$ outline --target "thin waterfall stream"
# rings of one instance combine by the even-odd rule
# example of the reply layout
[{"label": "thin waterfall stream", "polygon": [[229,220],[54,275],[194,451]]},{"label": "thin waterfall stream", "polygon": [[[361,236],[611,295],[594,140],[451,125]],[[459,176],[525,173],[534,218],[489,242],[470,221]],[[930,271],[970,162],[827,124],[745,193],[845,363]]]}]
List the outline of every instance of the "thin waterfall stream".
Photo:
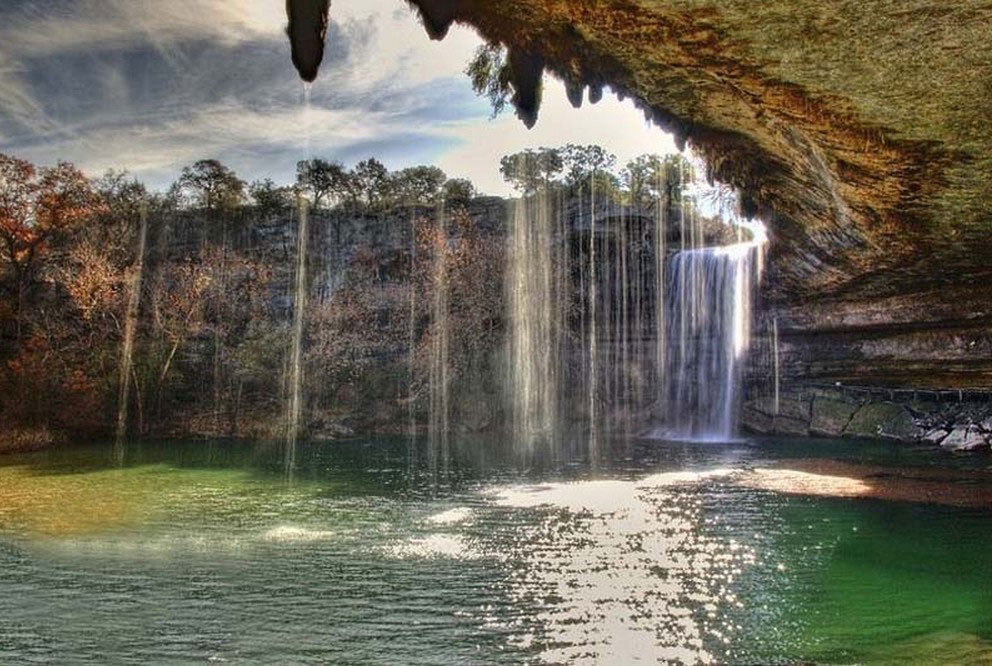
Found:
[{"label": "thin waterfall stream", "polygon": [[[297,237],[296,258],[293,288],[293,313],[289,356],[287,372],[288,379],[286,411],[286,433],[285,466],[287,476],[291,478],[296,466],[296,458],[304,405],[304,360],[303,339],[305,330],[308,282],[307,277],[307,260],[309,236],[309,218],[308,203],[300,191],[296,196],[297,226]],[[303,114],[304,118],[306,159],[310,162],[310,140],[311,132],[310,121],[311,83],[304,83],[304,103]]]},{"label": "thin waterfall stream", "polygon": [[449,242],[445,204],[442,197],[438,202],[431,239],[432,259],[430,314],[431,327],[428,377],[429,391],[428,435],[429,443],[428,455],[432,469],[436,473],[438,461],[443,465],[447,463],[450,444],[450,418],[451,412],[450,393],[449,340]]},{"label": "thin waterfall stream", "polygon": [[307,258],[309,227],[308,222],[309,216],[305,199],[300,195],[297,199],[298,218],[296,262],[295,270],[293,314],[288,374],[289,378],[287,409],[287,427],[285,464],[287,473],[291,475],[296,465],[296,453],[300,432],[304,400],[303,340],[307,302]]},{"label": "thin waterfall stream", "polygon": [[555,249],[555,221],[549,194],[546,189],[534,195],[518,199],[514,205],[508,242],[507,291],[510,314],[509,320],[510,390],[514,443],[525,452],[531,453],[541,441],[554,448],[553,441],[558,432],[558,372],[559,326],[560,318],[555,315],[555,304],[559,302]]},{"label": "thin waterfall stream", "polygon": [[147,205],[143,204],[139,211],[139,230],[135,264],[129,290],[124,326],[124,334],[119,367],[119,385],[118,408],[113,456],[118,465],[123,462],[125,441],[127,432],[130,397],[132,388],[133,362],[136,329],[137,329],[146,251],[148,212]]}]

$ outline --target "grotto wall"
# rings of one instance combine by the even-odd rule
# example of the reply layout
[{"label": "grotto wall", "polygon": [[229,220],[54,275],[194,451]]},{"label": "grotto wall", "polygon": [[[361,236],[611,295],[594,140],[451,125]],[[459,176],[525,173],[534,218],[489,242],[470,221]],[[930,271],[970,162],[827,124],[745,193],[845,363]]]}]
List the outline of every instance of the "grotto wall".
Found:
[{"label": "grotto wall", "polygon": [[[992,265],[987,244],[992,225],[992,46],[992,5],[979,0],[937,4],[920,0],[859,2],[711,0],[412,0],[431,38],[443,38],[452,22],[473,26],[486,40],[506,46],[510,63],[527,63],[511,80],[515,88],[532,87],[534,66],[565,80],[573,103],[597,99],[606,85],[643,108],[646,116],[707,157],[712,176],[739,188],[746,212],[759,215],[770,224],[769,270],[764,297],[767,315],[780,319],[787,381],[947,387],[992,386],[988,302],[992,302]],[[529,123],[541,96],[528,89],[518,113]]]}]

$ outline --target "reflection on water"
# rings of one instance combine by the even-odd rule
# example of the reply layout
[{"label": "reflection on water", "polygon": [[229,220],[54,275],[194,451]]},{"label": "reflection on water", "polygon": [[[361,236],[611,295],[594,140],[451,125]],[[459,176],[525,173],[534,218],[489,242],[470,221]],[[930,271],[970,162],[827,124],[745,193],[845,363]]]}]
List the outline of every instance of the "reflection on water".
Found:
[{"label": "reflection on water", "polygon": [[740,476],[741,482],[751,487],[770,491],[830,497],[855,497],[867,495],[871,492],[871,488],[865,481],[849,477],[825,475],[786,469],[756,469]]},{"label": "reflection on water", "polygon": [[447,557],[463,560],[477,558],[479,555],[467,543],[464,537],[447,534],[434,534],[426,536],[408,539],[387,550],[392,556],[403,558],[409,557],[418,558]]},{"label": "reflection on water", "polygon": [[318,530],[289,526],[278,526],[263,533],[262,538],[267,541],[297,543],[302,542],[317,541],[329,539],[333,537],[333,532],[325,530]]},{"label": "reflection on water", "polygon": [[147,445],[121,469],[107,467],[103,449],[34,455],[0,461],[0,661],[179,661],[386,663],[761,663],[806,660],[831,663],[927,663],[943,653],[975,664],[992,657],[992,595],[987,574],[992,541],[989,470],[930,452],[818,443],[814,451],[787,443],[700,445],[650,443],[614,455],[615,463],[593,472],[581,464],[543,471],[516,470],[491,447],[479,445],[456,451],[446,474],[407,464],[412,455],[398,442],[357,442],[301,449],[297,482],[285,485],[278,447],[191,443]]},{"label": "reflection on water", "polygon": [[[653,475],[639,482],[614,480],[565,483],[503,489],[496,494],[496,505],[518,509],[543,508],[541,519],[518,531],[508,556],[518,563],[508,584],[509,597],[525,608],[540,603],[540,610],[521,624],[536,622],[541,646],[540,659],[548,663],[626,663],[650,656],[655,660],[689,664],[712,662],[714,657],[703,644],[730,643],[735,627],[725,611],[739,603],[732,590],[735,576],[755,558],[753,549],[707,535],[700,500],[690,492],[672,487],[697,483],[729,474],[728,469],[699,473],[666,473]],[[525,631],[514,638],[524,646],[533,645],[535,636]],[[486,619],[499,625],[498,616]]]}]

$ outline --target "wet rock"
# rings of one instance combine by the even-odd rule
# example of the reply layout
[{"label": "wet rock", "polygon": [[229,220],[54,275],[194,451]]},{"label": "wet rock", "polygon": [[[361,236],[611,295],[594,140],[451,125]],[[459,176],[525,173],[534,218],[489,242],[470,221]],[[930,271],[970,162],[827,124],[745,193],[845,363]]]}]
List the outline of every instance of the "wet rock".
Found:
[{"label": "wet rock", "polygon": [[544,68],[544,58],[537,54],[514,49],[510,49],[506,60],[510,70],[510,82],[514,91],[511,101],[518,116],[528,129],[532,128],[536,123],[542,99],[542,80]]},{"label": "wet rock", "polygon": [[922,432],[904,406],[887,402],[867,403],[858,409],[843,432],[844,436],[860,438],[873,438],[892,439],[900,441],[916,441],[922,436]]},{"label": "wet rock", "polygon": [[603,85],[596,83],[589,86],[589,102],[594,105],[598,103],[602,99],[603,95]]},{"label": "wet rock", "polygon": [[777,416],[783,417],[789,419],[804,421],[808,424],[810,417],[810,401],[808,400],[789,397],[783,397],[779,399]]},{"label": "wet rock", "polygon": [[910,401],[906,405],[907,407],[914,416],[929,417],[939,412],[941,408],[940,404],[931,401],[917,400],[919,399]]},{"label": "wet rock", "polygon": [[431,40],[443,40],[447,34],[451,25],[454,21],[454,14],[452,3],[447,0],[416,0],[415,4],[419,10],[425,30]]},{"label": "wet rock", "polygon": [[742,408],[741,427],[750,432],[757,434],[767,434],[772,432],[773,426],[773,417],[761,410],[756,408],[753,403],[748,403]]},{"label": "wet rock", "polygon": [[775,434],[803,437],[809,435],[809,422],[804,419],[791,418],[791,417],[780,415],[773,418],[772,429]]},{"label": "wet rock", "polygon": [[388,426],[389,424],[402,423],[408,414],[395,400],[375,400],[370,410],[370,419],[378,426]]},{"label": "wet rock", "polygon": [[773,398],[769,397],[765,397],[754,400],[749,403],[751,408],[764,414],[771,416],[779,416],[792,419],[808,421],[810,416],[810,401],[801,398],[784,396],[779,399],[777,406]]},{"label": "wet rock", "polygon": [[287,0],[286,7],[288,21],[287,34],[291,43],[291,54],[293,63],[302,79],[307,82],[313,82],[316,78],[324,55],[325,43],[329,19],[330,0]]},{"label": "wet rock", "polygon": [[459,424],[462,429],[468,432],[481,432],[486,430],[493,425],[494,417],[494,412],[492,407],[494,400],[491,396],[481,399],[477,398],[467,400],[460,405],[459,412]]},{"label": "wet rock", "polygon": [[825,436],[840,436],[851,421],[854,415],[858,410],[859,404],[844,400],[817,396],[812,403],[812,412],[809,431],[814,435]]},{"label": "wet rock", "polygon": [[924,442],[935,445],[941,444],[948,435],[949,433],[946,429],[940,428],[935,428],[925,433],[922,439]]},{"label": "wet rock", "polygon": [[341,421],[337,422],[333,422],[326,425],[322,433],[325,438],[336,439],[351,437],[355,435],[355,430],[344,422]]},{"label": "wet rock", "polygon": [[957,425],[950,433],[940,444],[945,449],[956,451],[971,451],[985,449],[990,447],[989,441],[983,433],[974,425]]},{"label": "wet rock", "polygon": [[809,434],[809,401],[788,397],[780,398],[777,406],[772,398],[765,397],[751,401],[744,405],[742,412],[742,426],[749,431],[760,434],[777,434],[795,436],[805,436]]}]

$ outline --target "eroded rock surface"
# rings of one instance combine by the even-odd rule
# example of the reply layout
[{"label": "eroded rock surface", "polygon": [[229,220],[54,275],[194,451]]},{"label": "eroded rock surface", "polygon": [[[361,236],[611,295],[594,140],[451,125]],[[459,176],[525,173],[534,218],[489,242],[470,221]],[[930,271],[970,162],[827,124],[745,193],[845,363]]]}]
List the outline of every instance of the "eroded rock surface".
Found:
[{"label": "eroded rock surface", "polygon": [[466,23],[513,53],[527,53],[566,83],[572,103],[581,103],[583,87],[593,103],[606,85],[637,102],[651,119],[707,156],[713,176],[741,189],[745,211],[761,215],[771,226],[770,268],[766,283],[768,302],[782,313],[784,333],[796,350],[790,371],[795,378],[935,387],[992,386],[992,261],[988,260],[987,238],[992,228],[992,56],[992,4],[978,0],[939,5],[923,0],[830,4],[810,0],[759,2],[742,0],[516,0],[414,0],[432,37],[443,34],[452,22]]}]

